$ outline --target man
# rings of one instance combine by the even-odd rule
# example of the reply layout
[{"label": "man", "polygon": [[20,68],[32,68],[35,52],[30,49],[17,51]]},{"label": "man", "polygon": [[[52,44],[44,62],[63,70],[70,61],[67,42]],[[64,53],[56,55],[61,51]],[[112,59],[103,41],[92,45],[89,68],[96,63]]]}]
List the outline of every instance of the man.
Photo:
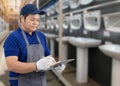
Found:
[{"label": "man", "polygon": [[[39,24],[39,20],[40,18],[39,14],[41,14],[41,11],[36,8],[37,7],[31,4],[27,4],[21,9],[20,16],[20,27],[10,34],[7,38],[4,44],[4,51],[8,68],[10,72],[9,74],[10,82],[11,86],[46,86],[46,80],[45,71],[51,66],[56,63],[55,62],[54,58],[50,56],[50,52],[48,47],[46,41],[44,34],[36,30]],[[65,66],[63,65],[56,67],[57,71],[60,72],[64,70]]]}]

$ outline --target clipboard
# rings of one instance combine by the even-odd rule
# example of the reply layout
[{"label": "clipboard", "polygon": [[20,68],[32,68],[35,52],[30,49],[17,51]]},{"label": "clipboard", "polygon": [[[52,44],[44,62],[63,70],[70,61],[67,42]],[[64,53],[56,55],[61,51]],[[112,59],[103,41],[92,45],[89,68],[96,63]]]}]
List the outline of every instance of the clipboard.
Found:
[{"label": "clipboard", "polygon": [[47,71],[56,67],[60,66],[60,65],[69,63],[75,60],[76,59],[70,59],[62,61],[55,63],[57,64],[52,65],[51,67],[46,70]]}]

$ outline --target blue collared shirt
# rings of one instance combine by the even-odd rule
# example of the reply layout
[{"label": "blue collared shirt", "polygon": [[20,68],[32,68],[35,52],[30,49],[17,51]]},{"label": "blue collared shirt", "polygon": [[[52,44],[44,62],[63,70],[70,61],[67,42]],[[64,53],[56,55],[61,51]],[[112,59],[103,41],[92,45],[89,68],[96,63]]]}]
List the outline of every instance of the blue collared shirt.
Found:
[{"label": "blue collared shirt", "polygon": [[[26,44],[25,40],[23,36],[20,28],[17,29],[8,36],[4,43],[4,44],[3,48],[4,46],[4,51],[5,57],[12,56],[18,56],[18,60],[22,62],[26,62],[27,60],[27,51]],[[40,40],[44,50],[44,56],[46,56],[50,55],[50,51],[47,44],[46,39],[44,35],[44,34],[39,31],[36,31],[37,34]],[[26,35],[28,40],[29,44],[37,44],[39,43],[36,36],[35,32],[33,32],[31,36],[29,33],[25,32]],[[11,77],[17,77],[19,74],[18,73],[10,72],[9,75]],[[16,81],[12,80],[10,80],[10,83],[17,83]]]}]

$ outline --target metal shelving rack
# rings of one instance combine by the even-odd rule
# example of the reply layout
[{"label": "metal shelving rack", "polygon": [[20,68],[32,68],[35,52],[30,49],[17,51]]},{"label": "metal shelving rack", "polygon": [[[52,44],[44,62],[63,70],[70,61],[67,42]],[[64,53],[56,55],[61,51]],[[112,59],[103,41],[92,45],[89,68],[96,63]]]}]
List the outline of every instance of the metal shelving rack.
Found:
[{"label": "metal shelving rack", "polygon": [[[73,14],[75,13],[86,12],[90,10],[95,10],[93,9],[101,8],[107,6],[116,4],[120,3],[120,0],[114,0],[116,1],[112,1],[100,4],[92,6],[86,7],[82,9],[77,9],[72,11],[66,12],[62,14],[63,16]],[[57,18],[58,17],[57,13],[56,15],[47,17],[47,19],[52,18]]]}]

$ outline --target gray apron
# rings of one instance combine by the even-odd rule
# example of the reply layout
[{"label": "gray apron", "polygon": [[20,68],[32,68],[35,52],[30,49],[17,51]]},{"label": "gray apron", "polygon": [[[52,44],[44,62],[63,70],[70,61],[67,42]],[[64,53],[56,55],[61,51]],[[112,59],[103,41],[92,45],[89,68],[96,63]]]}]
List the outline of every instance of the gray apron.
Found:
[{"label": "gray apron", "polygon": [[[22,74],[18,76],[18,86],[46,86],[46,76],[45,72],[32,72],[30,73]],[[24,31],[22,29],[22,33],[24,37],[25,41],[27,45],[26,48],[27,46],[27,60],[28,64],[30,62],[35,62],[39,60],[40,58],[44,57],[44,50],[42,46],[41,42],[36,32],[35,32],[37,39],[39,43],[40,44],[32,44],[30,45],[28,41]]]}]

